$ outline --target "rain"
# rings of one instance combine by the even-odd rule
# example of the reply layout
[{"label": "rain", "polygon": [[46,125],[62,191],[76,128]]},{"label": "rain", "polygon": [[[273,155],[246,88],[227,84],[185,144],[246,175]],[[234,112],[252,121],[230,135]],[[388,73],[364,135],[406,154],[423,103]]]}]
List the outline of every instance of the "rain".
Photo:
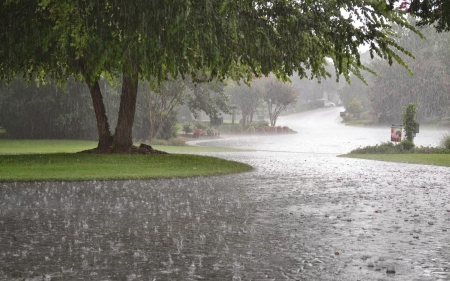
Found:
[{"label": "rain", "polygon": [[[288,91],[298,95],[272,117],[272,97],[260,100],[253,91],[250,109],[244,113],[244,101],[240,106],[205,109],[212,101],[196,107],[214,121],[234,109],[232,120],[240,113],[244,127],[255,116],[268,119],[264,108],[269,104],[271,125],[289,128],[293,134],[256,134],[257,130],[241,134],[231,134],[188,141],[188,145],[240,149],[223,152],[199,152],[203,155],[246,163],[255,168],[251,172],[210,177],[177,178],[160,180],[12,182],[0,182],[0,280],[233,280],[412,280],[423,281],[450,280],[450,172],[449,167],[364,160],[340,157],[354,149],[390,141],[390,125],[401,122],[403,105],[417,103],[421,128],[414,141],[415,146],[436,147],[448,132],[449,101],[448,76],[448,37],[421,28],[434,44],[429,48],[420,36],[406,28],[406,17],[392,18],[401,37],[383,37],[386,20],[371,13],[385,7],[369,3],[366,10],[354,10],[358,18],[367,20],[360,33],[349,20],[337,23],[361,37],[344,38],[326,27],[342,17],[339,8],[325,14],[331,2],[304,1],[305,11],[265,3],[247,5],[245,12],[254,12],[248,18],[262,30],[254,33],[255,26],[247,25],[239,3],[207,1],[206,5],[193,1],[192,6],[166,7],[158,2],[151,9],[141,1],[135,6],[113,1],[103,7],[99,1],[76,2],[88,12],[79,15],[65,9],[68,2],[49,1],[35,10],[64,11],[56,28],[43,20],[44,26],[59,36],[62,47],[56,44],[55,59],[46,50],[53,46],[50,38],[42,48],[23,48],[0,66],[1,77],[11,79],[19,92],[32,100],[35,110],[27,110],[9,85],[1,84],[2,130],[8,116],[16,123],[38,123],[38,106],[46,88],[30,84],[34,94],[27,95],[22,87],[27,81],[15,81],[16,67],[30,51],[43,52],[51,58],[36,62],[29,58],[28,78],[36,78],[32,70],[58,65],[63,68],[49,71],[53,79],[66,79],[66,93],[54,85],[45,85],[52,96],[44,106],[54,115],[42,114],[58,124],[48,133],[38,129],[15,131],[24,137],[43,138],[52,134],[57,138],[87,139],[97,137],[92,105],[85,81],[81,85],[64,76],[73,73],[89,81],[92,97],[97,94],[98,115],[104,118],[105,148],[112,147],[110,128],[118,127],[129,133],[117,145],[132,146],[132,124],[147,128],[145,132],[133,131],[150,139],[157,138],[156,127],[163,127],[162,116],[170,109],[164,108],[150,131],[143,117],[134,122],[133,116],[145,116],[158,100],[142,94],[172,75],[207,81],[211,83],[186,92],[192,103],[200,101],[200,95],[220,103],[234,91],[221,82],[233,71],[237,81],[254,75],[270,75],[292,81]],[[379,73],[362,79],[360,71],[351,72],[353,58],[359,66],[358,45],[372,38],[378,45],[361,55],[361,61]],[[117,115],[123,92],[100,79],[108,70],[111,80],[123,78],[130,90],[126,116]],[[8,42],[24,44],[41,38],[36,26],[27,27],[27,13],[18,12],[26,23],[16,26],[28,31],[25,43],[15,37]],[[85,52],[93,55],[93,65],[84,65],[77,59]],[[137,99],[138,85],[134,77],[146,78],[148,83]],[[68,115],[58,119],[58,111],[69,97]],[[414,61],[408,49],[396,48],[394,56],[386,47],[396,45],[409,47],[417,57]],[[298,38],[276,48],[277,37]],[[218,8],[230,14],[229,18],[216,17],[213,11]],[[73,26],[78,27],[75,41],[65,29]],[[374,51],[388,61],[368,60]],[[279,16],[275,8],[285,9],[293,14]],[[100,8],[101,20],[88,16]],[[278,18],[287,29],[275,31]],[[388,66],[393,59],[410,65]],[[171,92],[172,85],[166,85],[166,92],[181,94],[178,88]],[[323,56],[328,52],[337,56],[329,61]],[[139,11],[137,20],[127,9]],[[122,119],[129,122],[122,126],[114,123]],[[188,25],[175,25],[182,20],[189,20]],[[11,26],[12,18],[0,20]],[[308,25],[300,34],[293,31]],[[43,37],[53,34],[41,30]],[[350,103],[358,105],[350,112]],[[411,78],[409,70],[418,74]],[[181,95],[173,98],[181,103]],[[233,28],[240,24],[239,33]],[[248,90],[243,82],[242,91]]]},{"label": "rain", "polygon": [[[1,183],[0,246],[1,280],[43,280],[166,280],[382,280],[387,277],[396,280],[450,280],[449,230],[450,204],[448,185],[450,174],[447,167],[381,162],[335,157],[361,145],[374,144],[389,138],[389,128],[369,129],[346,126],[341,123],[340,106],[280,117],[279,123],[295,129],[299,133],[285,136],[225,138],[192,142],[191,144],[253,149],[247,152],[223,152],[206,154],[248,163],[255,167],[254,171],[236,175],[202,178],[138,181],[48,182],[36,183]],[[444,131],[423,129],[416,141],[419,145],[432,145]]]}]

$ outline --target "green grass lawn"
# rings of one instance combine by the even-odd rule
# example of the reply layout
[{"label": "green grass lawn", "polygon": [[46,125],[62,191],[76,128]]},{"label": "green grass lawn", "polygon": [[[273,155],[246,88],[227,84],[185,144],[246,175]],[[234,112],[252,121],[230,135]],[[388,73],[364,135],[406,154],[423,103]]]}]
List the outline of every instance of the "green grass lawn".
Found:
[{"label": "green grass lawn", "polygon": [[[33,154],[40,153],[38,154],[49,153],[73,153],[94,148],[97,146],[97,142],[93,141],[73,140],[24,140],[2,139],[0,137],[0,154]],[[152,145],[153,148],[158,150],[165,151],[169,153],[187,153],[210,152],[242,151],[244,150],[212,147],[188,146],[180,146]]]},{"label": "green grass lawn", "polygon": [[450,167],[450,154],[420,154],[414,153],[416,154],[350,154],[340,155],[339,157],[355,158],[373,160],[395,162],[430,165],[443,166]]},{"label": "green grass lawn", "polygon": [[178,154],[158,155],[86,154],[74,153],[96,147],[96,142],[88,141],[54,140],[22,140],[0,139],[0,181],[38,181],[61,180],[95,180],[122,179],[151,179],[181,177],[206,176],[235,173],[250,171],[252,167],[246,164],[213,157],[199,156],[192,153],[213,151],[217,152],[230,150],[219,148],[209,148],[185,146],[181,147],[167,146],[153,146],[155,149]]}]

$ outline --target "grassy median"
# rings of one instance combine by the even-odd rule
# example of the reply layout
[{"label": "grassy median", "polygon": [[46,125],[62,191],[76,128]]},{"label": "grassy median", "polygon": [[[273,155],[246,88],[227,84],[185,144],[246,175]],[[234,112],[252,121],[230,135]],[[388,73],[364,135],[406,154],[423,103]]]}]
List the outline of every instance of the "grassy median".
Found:
[{"label": "grassy median", "polygon": [[386,142],[373,146],[368,146],[352,150],[349,154],[340,155],[340,157],[356,158],[372,160],[395,162],[417,164],[443,166],[450,167],[450,150],[446,145],[439,147],[426,147],[422,146],[416,147],[412,142],[404,140],[401,143],[395,144],[391,142]]},{"label": "grassy median", "polygon": [[340,155],[339,157],[355,158],[362,159],[383,161],[404,163],[429,165],[442,166],[450,167],[450,154],[346,154],[344,155]]},{"label": "grassy median", "polygon": [[181,177],[208,176],[244,172],[249,171],[253,168],[246,164],[213,157],[196,155],[191,153],[214,151],[230,151],[222,148],[184,147],[154,146],[155,149],[172,153],[176,151],[181,154],[158,155],[154,154],[148,155],[98,154],[82,154],[74,152],[94,148],[97,143],[86,141],[44,140],[40,141],[28,140],[0,140],[0,177],[0,181],[45,181],[68,180],[72,181],[83,180],[136,179],[152,179]]}]

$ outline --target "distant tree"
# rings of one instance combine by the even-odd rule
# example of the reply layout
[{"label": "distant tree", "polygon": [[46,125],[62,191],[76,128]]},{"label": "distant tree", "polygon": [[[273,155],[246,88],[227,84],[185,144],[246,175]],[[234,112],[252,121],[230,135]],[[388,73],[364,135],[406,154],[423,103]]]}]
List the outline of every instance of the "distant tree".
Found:
[{"label": "distant tree", "polygon": [[[170,117],[172,117],[176,107],[183,103],[186,93],[186,86],[184,81],[179,78],[174,80],[169,80],[163,83],[155,89],[151,89],[150,85],[147,80],[140,84],[138,92],[145,97],[145,110],[147,114],[148,126],[149,126],[147,140],[150,142],[158,133],[166,138],[174,135],[172,132],[164,134],[161,130],[164,126],[167,130],[175,125],[169,126]],[[171,128],[169,131],[173,131]]]},{"label": "distant tree", "polygon": [[220,112],[228,113],[230,109],[230,105],[229,101],[230,97],[226,94],[225,89],[225,82],[215,81],[199,83],[191,81],[187,84],[188,88],[187,90],[186,103],[196,119],[201,111],[205,112],[211,120],[218,118]]},{"label": "distant tree", "polygon": [[256,86],[255,88],[255,82],[248,85],[242,82],[238,84],[240,85],[235,85],[227,88],[227,92],[229,92],[231,96],[231,103],[237,105],[237,108],[239,108],[242,115],[242,119],[243,125],[244,129],[246,127],[248,122],[253,120],[253,116],[259,104],[262,99],[262,96],[260,92]]},{"label": "distant tree", "polygon": [[417,109],[416,104],[412,103],[411,103],[406,106],[403,107],[403,127],[405,131],[405,137],[408,141],[413,142],[414,138],[415,127],[416,121],[416,117]]},{"label": "distant tree", "polygon": [[343,104],[346,109],[348,108],[350,103],[356,98],[360,101],[364,109],[371,109],[371,104],[367,93],[371,85],[367,85],[357,77],[351,76],[351,84],[346,84],[343,88],[339,90],[339,95],[341,100]]},{"label": "distant tree", "polygon": [[346,109],[349,113],[353,115],[357,118],[359,118],[361,113],[363,112],[364,108],[361,101],[359,99],[355,98],[353,98],[353,99],[348,105],[346,108]]},{"label": "distant tree", "polygon": [[366,91],[371,102],[372,112],[374,117],[380,117],[379,121],[383,123],[400,123],[402,119],[401,108],[405,105],[411,103],[417,103],[420,109],[417,117],[420,122],[434,121],[450,114],[450,50],[449,46],[450,38],[450,34],[436,34],[433,27],[424,27],[421,31],[427,38],[425,41],[413,33],[404,32],[402,37],[398,39],[400,44],[408,46],[415,55],[415,59],[404,58],[414,75],[412,76],[401,67],[395,66],[390,66],[382,60],[374,61],[371,66],[379,75],[370,77],[367,81],[369,85]]},{"label": "distant tree", "polygon": [[178,128],[177,112],[176,110],[172,110],[162,122],[162,124],[157,123],[158,128],[159,128],[156,134],[156,139],[161,139],[168,140],[172,138],[176,138],[178,136],[178,132],[179,126]]},{"label": "distant tree", "polygon": [[281,113],[283,111],[290,105],[297,101],[297,94],[291,84],[275,80],[276,79],[270,78],[272,79],[266,79],[265,84],[266,90],[263,94],[263,100],[266,102],[271,126],[275,126],[277,119]]},{"label": "distant tree", "polygon": [[[388,9],[386,1],[365,1],[343,0],[337,5],[335,1],[256,1],[251,0],[233,1],[133,1],[87,0],[83,1],[63,0],[15,0],[1,3],[0,12],[0,78],[12,79],[19,73],[26,73],[27,78],[45,75],[65,83],[69,74],[79,78],[88,85],[97,122],[99,151],[116,152],[130,151],[132,147],[132,130],[136,108],[138,81],[144,79],[157,83],[178,75],[199,78],[197,74],[206,75],[208,80],[215,78],[223,79],[231,75],[235,79],[265,75],[273,72],[279,77],[291,76],[295,70],[301,78],[306,77],[309,70],[311,77],[325,77],[329,75],[325,69],[326,58],[333,59],[336,73],[346,76],[353,70],[357,75],[361,66],[358,47],[365,44],[369,46],[371,54],[377,54],[391,63],[394,59],[403,65],[395,50],[407,53],[394,39],[390,23],[394,23],[413,29],[396,9]],[[111,133],[104,103],[104,97],[98,83],[103,74],[121,79],[120,103],[115,131]],[[354,25],[349,14],[358,19],[361,25]],[[236,65],[245,67],[236,72]]]},{"label": "distant tree", "polygon": [[450,31],[450,1],[446,0],[390,0],[392,9],[395,3],[397,4],[399,9],[404,10],[413,15],[418,19],[417,26],[423,26],[432,25],[439,32]]},{"label": "distant tree", "polygon": [[71,78],[63,90],[54,84],[38,85],[34,82],[27,84],[21,77],[17,77],[8,85],[1,83],[0,88],[0,123],[7,131],[10,136],[15,138],[40,139],[95,139],[96,131],[93,121],[95,118],[92,107],[89,102],[89,93],[85,84],[75,82]]}]

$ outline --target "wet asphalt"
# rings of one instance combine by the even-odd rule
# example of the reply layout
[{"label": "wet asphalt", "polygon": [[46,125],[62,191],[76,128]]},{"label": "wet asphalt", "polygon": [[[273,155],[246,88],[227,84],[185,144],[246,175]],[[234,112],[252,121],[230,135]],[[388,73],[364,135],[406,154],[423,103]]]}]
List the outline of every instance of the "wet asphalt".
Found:
[{"label": "wet asphalt", "polygon": [[[246,152],[210,153],[206,154],[251,164],[255,170],[243,174],[204,178],[140,181],[21,183],[0,183],[0,280],[450,280],[450,169],[446,167],[393,163],[341,158],[336,156],[358,147],[388,141],[390,128],[352,128],[340,124],[339,107],[282,117],[277,123],[295,129],[299,134],[267,137],[255,136],[222,138],[218,140],[197,142],[192,144],[254,149]],[[438,130],[421,130],[415,141],[417,145],[437,145],[443,132]]]}]

